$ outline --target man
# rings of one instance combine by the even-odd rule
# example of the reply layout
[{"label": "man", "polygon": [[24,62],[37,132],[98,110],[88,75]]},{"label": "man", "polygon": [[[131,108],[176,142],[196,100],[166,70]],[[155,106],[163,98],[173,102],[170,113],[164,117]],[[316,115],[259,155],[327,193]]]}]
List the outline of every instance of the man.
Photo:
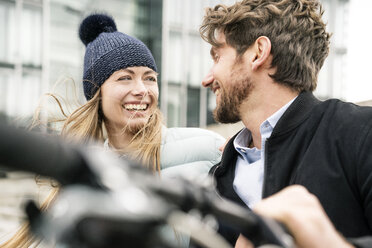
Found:
[{"label": "man", "polygon": [[[284,0],[280,1],[254,0],[244,0],[229,7],[220,5],[207,9],[200,31],[203,38],[212,45],[211,53],[214,63],[209,73],[202,82],[203,86],[210,87],[216,95],[215,119],[222,123],[233,123],[241,120],[246,128],[237,133],[226,145],[221,163],[213,167],[210,172],[215,177],[218,191],[221,195],[249,208],[253,208],[263,198],[270,196],[288,186],[295,184],[303,185],[311,193],[317,197],[336,229],[352,243],[359,247],[372,247],[372,151],[372,109],[342,102],[338,100],[319,101],[312,94],[316,87],[318,74],[329,51],[329,43],[330,35],[326,32],[320,3],[316,0]],[[235,242],[238,234],[224,234],[231,242]]]}]

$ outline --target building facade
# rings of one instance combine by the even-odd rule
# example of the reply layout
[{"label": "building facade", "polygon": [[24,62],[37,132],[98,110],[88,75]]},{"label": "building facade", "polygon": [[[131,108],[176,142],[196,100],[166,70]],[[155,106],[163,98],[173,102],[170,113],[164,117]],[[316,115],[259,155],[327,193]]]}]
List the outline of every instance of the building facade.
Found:
[{"label": "building facade", "polygon": [[[205,1],[195,0],[184,1],[180,0],[163,0],[163,34],[162,85],[161,108],[167,117],[167,125],[172,126],[189,126],[212,127],[216,131],[212,114],[215,104],[215,96],[209,91],[200,86],[201,79],[208,71],[212,62],[209,53],[210,46],[201,40],[198,30],[201,23],[205,7],[220,4],[232,4],[236,0],[209,0]],[[318,88],[314,94],[323,99],[334,97],[346,99],[347,58],[346,60],[347,49],[349,6],[349,0],[322,0],[325,11],[324,17],[328,24],[328,30],[333,33],[331,52],[320,74]],[[231,130],[231,124],[227,127]]]},{"label": "building facade", "polygon": [[114,17],[119,30],[139,38],[145,42],[153,52],[160,68],[161,68],[162,4],[161,0],[127,0],[123,1],[117,0],[83,0],[79,1],[69,0],[0,0],[0,85],[1,89],[0,98],[0,113],[4,116],[12,118],[19,117],[30,118],[36,108],[40,96],[44,93],[52,91],[55,84],[62,79],[70,79],[75,82],[78,96],[82,99],[82,89],[81,85],[83,56],[85,48],[78,37],[78,25],[86,15],[95,11],[107,13]]},{"label": "building facade", "polygon": [[[161,91],[159,103],[169,126],[206,127],[214,123],[212,113],[215,103],[214,94],[200,86],[200,81],[210,68],[212,61],[209,54],[209,45],[200,38],[198,29],[201,22],[205,7],[219,4],[231,4],[236,0],[104,0],[0,0],[0,88],[0,114],[12,118],[22,118],[30,119],[42,94],[55,90],[54,85],[59,81],[74,81],[79,99],[83,100],[81,83],[84,48],[77,35],[77,28],[83,17],[94,11],[107,12],[115,18],[119,30],[139,38],[147,44],[153,53],[160,71],[159,84]],[[349,22],[349,0],[322,0],[329,29],[333,34],[331,52],[320,74],[320,78],[316,94],[323,99],[333,97],[347,99],[347,49]]]}]

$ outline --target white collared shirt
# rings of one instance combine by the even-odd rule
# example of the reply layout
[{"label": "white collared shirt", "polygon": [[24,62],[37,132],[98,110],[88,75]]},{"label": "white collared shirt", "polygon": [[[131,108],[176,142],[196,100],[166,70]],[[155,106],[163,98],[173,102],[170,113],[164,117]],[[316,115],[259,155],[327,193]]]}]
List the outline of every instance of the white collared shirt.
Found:
[{"label": "white collared shirt", "polygon": [[252,148],[247,147],[252,139],[250,131],[246,128],[239,133],[234,140],[234,146],[239,154],[236,164],[235,172],[235,176],[233,184],[233,188],[240,198],[244,201],[247,206],[251,208],[262,199],[262,194],[264,171],[264,163],[265,145],[266,141],[270,136],[275,126],[284,113],[296,98],[296,97],[268,118],[260,125],[261,141],[261,150],[257,149],[256,147]]}]

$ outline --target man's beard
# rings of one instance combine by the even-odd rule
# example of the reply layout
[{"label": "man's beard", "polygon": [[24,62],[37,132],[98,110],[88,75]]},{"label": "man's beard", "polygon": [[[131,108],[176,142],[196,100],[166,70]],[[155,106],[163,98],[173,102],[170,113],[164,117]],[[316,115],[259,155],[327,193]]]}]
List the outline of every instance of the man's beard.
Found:
[{"label": "man's beard", "polygon": [[240,111],[240,107],[242,103],[249,95],[252,89],[251,79],[247,76],[243,77],[245,75],[244,70],[235,70],[230,74],[231,82],[224,82],[229,85],[227,87],[220,84],[220,99],[213,113],[214,118],[217,122],[224,123],[235,123],[241,120]]}]

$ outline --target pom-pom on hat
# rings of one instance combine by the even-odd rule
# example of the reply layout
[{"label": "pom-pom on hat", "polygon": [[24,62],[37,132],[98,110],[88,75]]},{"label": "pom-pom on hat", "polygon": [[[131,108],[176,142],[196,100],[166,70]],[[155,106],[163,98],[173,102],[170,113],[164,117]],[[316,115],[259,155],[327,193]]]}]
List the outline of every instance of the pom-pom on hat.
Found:
[{"label": "pom-pom on hat", "polygon": [[143,42],[133,37],[117,31],[116,25],[114,21],[110,16],[103,14],[92,14],[84,19],[80,25],[79,32],[79,37],[86,47],[84,62],[83,82],[84,92],[86,99],[89,100],[93,97],[97,90],[115,71],[129,67],[138,66],[146,66],[157,72],[157,68],[153,57],[150,51]]}]

